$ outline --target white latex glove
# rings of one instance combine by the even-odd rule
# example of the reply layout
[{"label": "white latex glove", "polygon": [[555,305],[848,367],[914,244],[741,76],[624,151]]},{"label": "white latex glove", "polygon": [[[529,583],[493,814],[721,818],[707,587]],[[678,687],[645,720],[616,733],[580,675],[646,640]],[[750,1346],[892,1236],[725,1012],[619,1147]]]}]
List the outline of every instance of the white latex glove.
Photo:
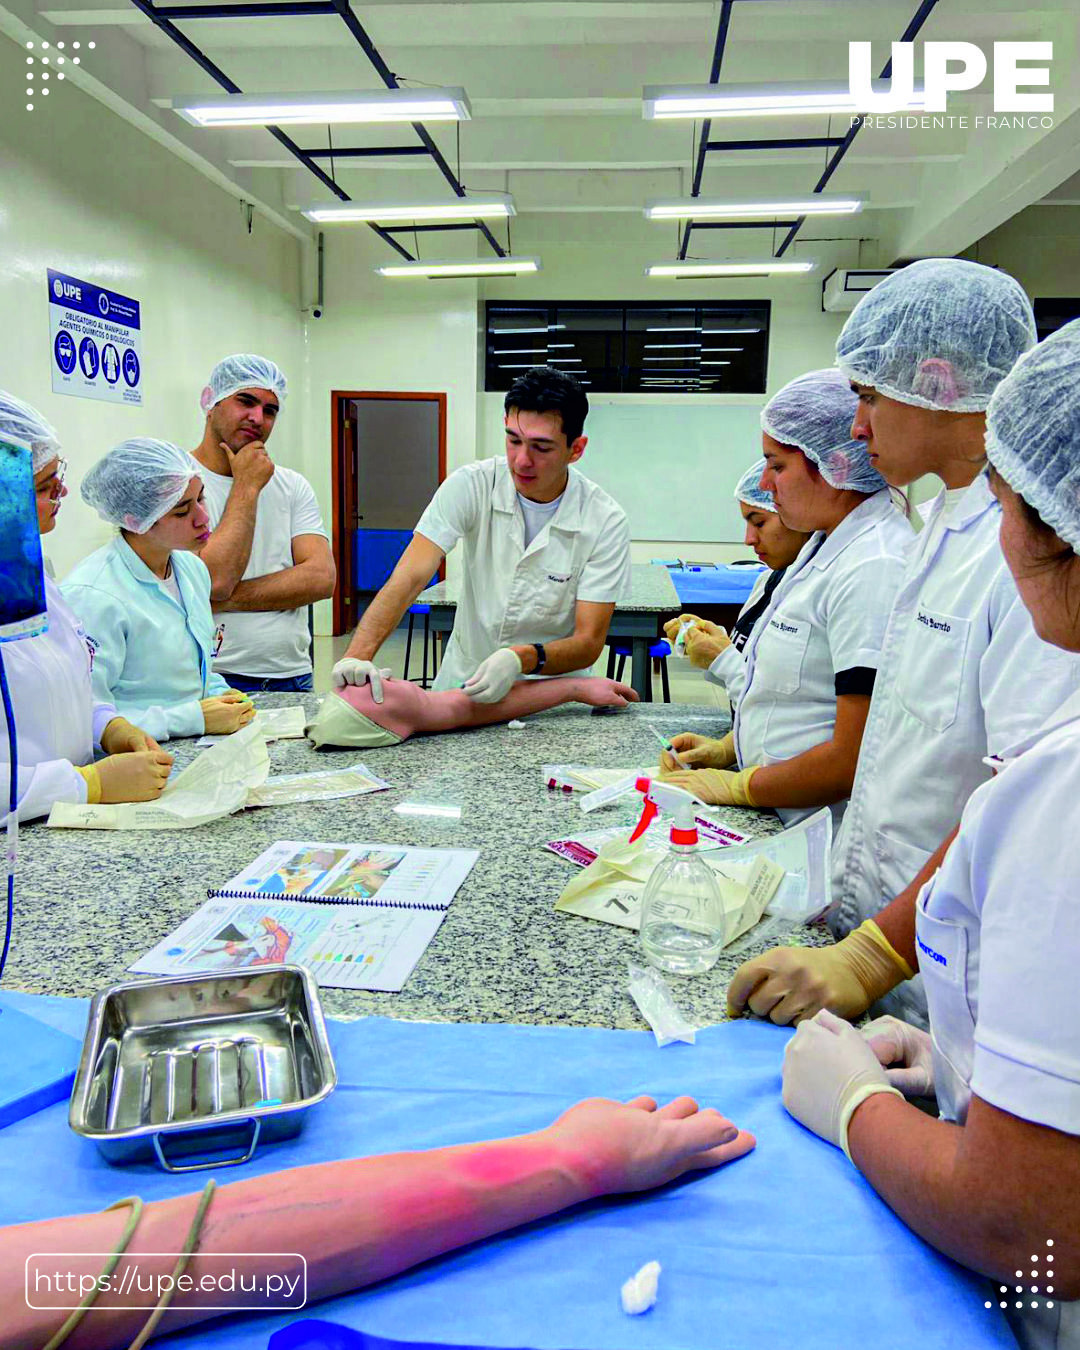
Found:
[{"label": "white latex glove", "polygon": [[522,663],[517,654],[510,648],[500,648],[484,660],[462,687],[465,693],[479,703],[496,703],[505,697],[522,673]]},{"label": "white latex glove", "polygon": [[382,679],[391,677],[391,669],[380,669],[370,661],[346,657],[336,663],[332,669],[331,680],[333,687],[342,688],[346,685],[362,686],[365,682],[370,683],[374,701],[380,705],[383,701]]},{"label": "white latex glove", "polygon": [[873,1020],[860,1030],[878,1060],[885,1068],[889,1083],[902,1092],[905,1097],[927,1097],[935,1095],[934,1072],[931,1038],[928,1033],[892,1016],[886,1015]]},{"label": "white latex glove", "polygon": [[811,1020],[800,1023],[785,1049],[782,1092],[783,1104],[790,1114],[824,1139],[842,1149],[851,1161],[847,1138],[849,1122],[857,1107],[871,1095],[882,1092],[903,1096],[890,1082],[864,1035],[848,1022],[823,1009]]}]

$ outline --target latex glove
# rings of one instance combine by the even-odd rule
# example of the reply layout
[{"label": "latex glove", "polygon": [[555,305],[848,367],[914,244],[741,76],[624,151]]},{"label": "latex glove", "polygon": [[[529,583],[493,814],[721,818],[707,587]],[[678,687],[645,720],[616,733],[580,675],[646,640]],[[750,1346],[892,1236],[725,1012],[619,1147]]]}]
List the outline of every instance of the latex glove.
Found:
[{"label": "latex glove", "polygon": [[692,614],[684,613],[666,622],[663,626],[663,631],[668,642],[673,648],[680,628],[687,623],[699,624],[707,622]]},{"label": "latex glove", "polygon": [[145,750],[160,750],[160,746],[153,737],[126,719],[118,716],[110,721],[103,730],[101,737],[101,747],[108,755]]},{"label": "latex glove", "polygon": [[157,798],[165,788],[173,760],[172,755],[159,750],[114,754],[91,765],[77,768],[87,783],[87,800],[89,804],[147,801]]},{"label": "latex glove", "polygon": [[[737,764],[737,759],[734,744],[734,735],[732,731],[722,739],[714,739],[691,733],[681,733],[672,739],[672,746],[686,764],[695,769],[710,768],[725,769]],[[660,756],[660,766],[663,773],[673,773],[679,771],[679,766],[666,749]]]},{"label": "latex glove", "polygon": [[885,1067],[888,1081],[906,1097],[929,1097],[935,1095],[934,1070],[931,1039],[928,1033],[892,1016],[886,1015],[873,1020],[860,1030],[880,1063]]},{"label": "latex glove", "polygon": [[201,700],[205,733],[211,735],[232,734],[253,720],[256,710],[251,700],[243,693],[231,690],[225,694]]},{"label": "latex glove", "polygon": [[500,648],[484,660],[462,687],[464,692],[478,703],[496,703],[505,697],[522,673],[522,663],[520,657],[510,648]]},{"label": "latex glove", "polygon": [[725,629],[716,625],[708,626],[717,629],[715,633],[706,632],[702,620],[698,626],[688,631],[684,640],[684,651],[693,666],[703,669],[708,669],[719,655],[731,645],[731,640]]},{"label": "latex glove", "polygon": [[842,1148],[849,1161],[848,1128],[855,1110],[872,1094],[888,1093],[902,1098],[902,1094],[889,1083],[884,1070],[862,1034],[849,1023],[823,1009],[812,1020],[801,1023],[785,1048],[782,1093],[783,1104],[791,1115],[828,1142]]},{"label": "latex glove", "polygon": [[682,788],[706,804],[721,806],[757,807],[758,803],[753,798],[750,791],[750,782],[753,775],[762,766],[750,766],[738,772],[708,768],[688,771],[663,772],[660,781]]},{"label": "latex glove", "polygon": [[893,948],[874,921],[868,920],[834,946],[824,948],[778,947],[741,965],[728,988],[727,1009],[729,1016],[739,1016],[747,1010],[781,1025],[806,1020],[824,1008],[850,1020],[861,1016],[869,1006],[905,980],[913,978],[914,970]]},{"label": "latex glove", "polygon": [[740,1157],[755,1147],[755,1137],[737,1128],[713,1108],[700,1109],[692,1098],[680,1097],[658,1109],[655,1099],[641,1096],[628,1103],[593,1098],[573,1106],[541,1133],[558,1157],[564,1157],[590,1196],[650,1189],[670,1181],[690,1171],[711,1168]]},{"label": "latex glove", "polygon": [[370,684],[374,701],[380,705],[384,700],[382,679],[391,677],[391,669],[379,669],[371,661],[346,657],[336,663],[331,672],[331,682],[333,687],[342,688],[347,685],[361,686],[366,682]]}]

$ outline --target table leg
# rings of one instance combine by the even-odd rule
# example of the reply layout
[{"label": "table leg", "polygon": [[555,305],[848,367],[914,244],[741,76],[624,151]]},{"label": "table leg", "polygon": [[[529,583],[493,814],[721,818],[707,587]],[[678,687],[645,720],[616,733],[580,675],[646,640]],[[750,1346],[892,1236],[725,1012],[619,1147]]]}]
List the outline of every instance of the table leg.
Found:
[{"label": "table leg", "polygon": [[649,668],[649,639],[634,637],[632,641],[632,655],[631,684],[643,702],[651,702],[651,684]]}]

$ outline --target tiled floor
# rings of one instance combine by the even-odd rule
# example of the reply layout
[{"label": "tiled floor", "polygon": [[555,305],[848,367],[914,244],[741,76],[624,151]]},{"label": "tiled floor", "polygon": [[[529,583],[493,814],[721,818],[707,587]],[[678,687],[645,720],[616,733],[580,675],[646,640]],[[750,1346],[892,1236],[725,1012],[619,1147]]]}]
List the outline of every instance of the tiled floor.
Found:
[{"label": "tiled floor", "polygon": [[[671,657],[669,661],[669,681],[672,703],[706,704],[727,710],[727,700],[718,688],[704,680],[703,675],[684,658]],[[348,636],[315,638],[315,688],[320,691],[328,687],[331,666],[342,656],[348,643]],[[379,652],[379,662],[398,676],[403,673],[406,638],[405,629],[398,629]],[[421,674],[422,632],[418,625],[415,631],[409,673],[416,678]],[[662,696],[661,681],[654,672],[654,696],[658,701]],[[606,655],[593,670],[597,674],[606,674]],[[625,675],[629,676],[629,661]]]}]

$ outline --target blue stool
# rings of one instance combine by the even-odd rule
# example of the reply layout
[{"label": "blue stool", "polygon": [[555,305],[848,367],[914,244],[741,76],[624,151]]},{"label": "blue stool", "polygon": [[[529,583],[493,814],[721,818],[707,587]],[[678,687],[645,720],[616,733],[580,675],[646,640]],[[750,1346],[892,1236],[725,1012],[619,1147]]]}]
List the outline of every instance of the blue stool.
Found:
[{"label": "blue stool", "polygon": [[[430,604],[415,603],[408,610],[409,617],[403,679],[410,680],[409,671],[414,624],[416,616],[422,615],[424,619],[422,675],[419,682],[424,689],[429,688],[428,667],[428,644],[430,635]],[[434,681],[437,650],[434,641],[432,647],[432,670],[431,679]]]},{"label": "blue stool", "polygon": [[[608,643],[609,652],[607,671],[607,677],[622,681],[626,659],[632,655],[631,644],[621,641],[613,640]],[[659,661],[664,702],[671,703],[667,659],[673,650],[666,640],[661,639],[649,648],[649,658],[653,661]],[[652,677],[650,665],[646,702],[652,702]],[[616,656],[619,663],[616,669]]]}]

